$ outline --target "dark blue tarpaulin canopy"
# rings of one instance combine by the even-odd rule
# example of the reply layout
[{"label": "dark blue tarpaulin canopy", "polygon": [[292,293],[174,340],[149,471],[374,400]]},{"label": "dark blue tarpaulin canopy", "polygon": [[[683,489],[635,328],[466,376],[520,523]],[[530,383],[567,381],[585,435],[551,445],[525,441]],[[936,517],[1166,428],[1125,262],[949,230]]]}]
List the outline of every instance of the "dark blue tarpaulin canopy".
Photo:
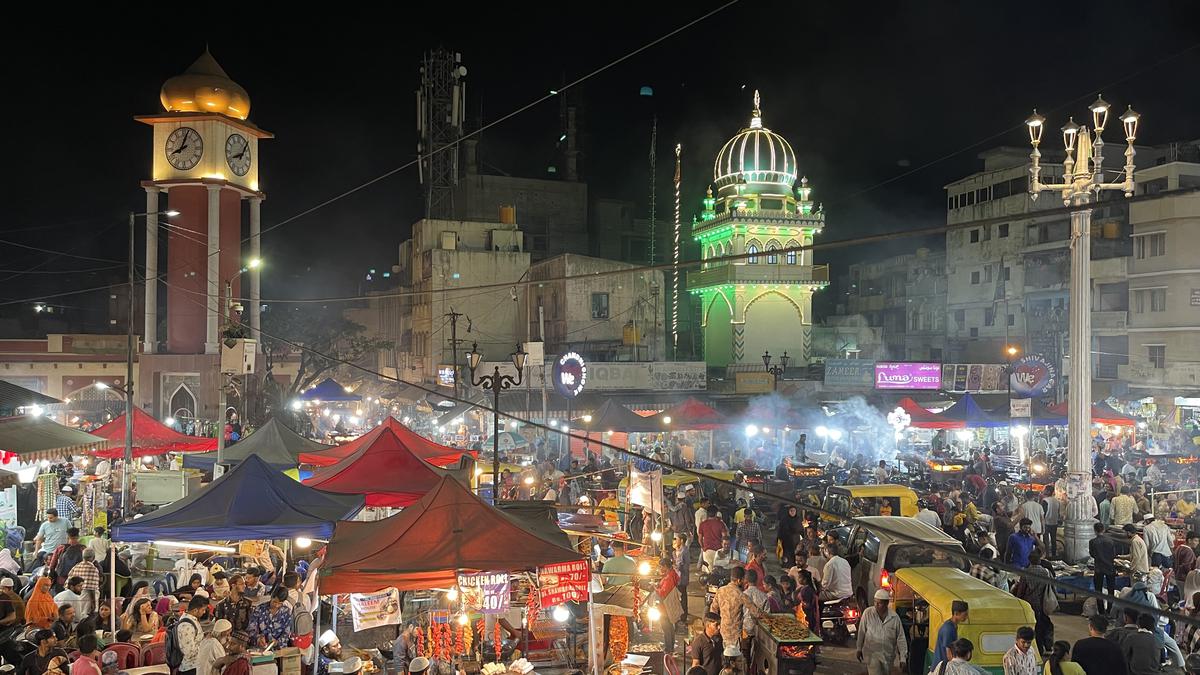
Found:
[{"label": "dark blue tarpaulin canopy", "polygon": [[316,386],[300,394],[299,398],[306,401],[317,401],[344,402],[361,401],[362,397],[356,394],[348,392],[344,387],[331,378],[327,378]]},{"label": "dark blue tarpaulin canopy", "polygon": [[947,420],[956,421],[965,423],[968,428],[1006,427],[1010,424],[1007,416],[994,416],[981,408],[972,395],[968,393],[950,407],[942,411],[939,416]]},{"label": "dark blue tarpaulin canopy", "polygon": [[199,491],[141,518],[116,526],[113,532],[113,540],[127,542],[159,540],[207,541],[224,540],[275,539],[302,537],[327,539],[332,536],[335,521],[347,519],[363,507],[364,499],[361,495],[335,495],[304,486],[271,466],[255,455],[250,455],[236,467]]}]

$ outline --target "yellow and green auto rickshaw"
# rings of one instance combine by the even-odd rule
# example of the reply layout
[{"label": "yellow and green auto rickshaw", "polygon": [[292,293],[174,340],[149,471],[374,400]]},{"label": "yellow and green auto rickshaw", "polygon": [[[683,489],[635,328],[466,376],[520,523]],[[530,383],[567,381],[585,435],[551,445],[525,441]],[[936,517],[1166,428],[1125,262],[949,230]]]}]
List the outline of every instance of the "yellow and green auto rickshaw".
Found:
[{"label": "yellow and green auto rickshaw", "polygon": [[[885,485],[837,485],[828,487],[822,506],[824,510],[845,518],[865,516],[894,516],[915,517],[918,511],[917,496],[912,489],[902,485],[883,484]],[[830,515],[822,515],[822,520],[837,522],[839,519]]]},{"label": "yellow and green auto rickshaw", "polygon": [[1014,644],[1017,628],[1035,625],[1035,616],[1029,604],[981,580],[954,568],[946,567],[909,567],[896,570],[892,578],[893,605],[909,634],[910,672],[928,673],[932,663],[932,654],[938,630],[951,616],[951,602],[961,600],[968,604],[969,620],[958,625],[958,637],[970,639],[974,646],[972,664],[996,675],[1003,675],[1003,656]]}]

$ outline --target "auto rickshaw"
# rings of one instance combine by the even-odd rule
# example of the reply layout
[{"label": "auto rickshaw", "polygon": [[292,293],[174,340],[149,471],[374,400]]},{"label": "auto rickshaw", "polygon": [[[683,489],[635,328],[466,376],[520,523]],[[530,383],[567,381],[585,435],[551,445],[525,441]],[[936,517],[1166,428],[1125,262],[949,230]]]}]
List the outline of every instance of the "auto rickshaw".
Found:
[{"label": "auto rickshaw", "polygon": [[908,567],[896,570],[892,578],[893,605],[902,622],[909,637],[909,670],[912,675],[923,675],[929,672],[932,662],[932,650],[936,642],[937,630],[951,617],[951,604],[955,599],[967,602],[969,609],[969,621],[958,625],[958,637],[969,639],[975,647],[971,664],[992,673],[1003,675],[1003,655],[1013,646],[1017,629],[1023,626],[1035,626],[1035,616],[1029,604],[977,578],[951,567]]},{"label": "auto rickshaw", "polygon": [[[894,516],[915,517],[918,511],[916,492],[907,486],[887,484],[883,485],[837,485],[828,487],[822,506],[824,510],[845,518],[865,516]],[[828,522],[840,522],[839,517],[823,514],[821,519]]]}]

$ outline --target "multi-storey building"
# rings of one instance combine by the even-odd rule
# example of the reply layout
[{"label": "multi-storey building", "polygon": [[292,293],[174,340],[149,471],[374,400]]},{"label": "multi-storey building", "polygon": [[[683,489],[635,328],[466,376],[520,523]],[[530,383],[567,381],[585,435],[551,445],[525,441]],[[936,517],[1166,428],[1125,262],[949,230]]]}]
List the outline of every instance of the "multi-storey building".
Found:
[{"label": "multi-storey building", "polygon": [[866,319],[866,325],[882,328],[883,352],[879,358],[886,360],[909,361],[942,361],[945,349],[947,284],[945,272],[946,256],[944,252],[922,248],[913,253],[894,256],[876,262],[852,264],[841,280],[842,295],[838,314],[850,316],[859,315]]}]

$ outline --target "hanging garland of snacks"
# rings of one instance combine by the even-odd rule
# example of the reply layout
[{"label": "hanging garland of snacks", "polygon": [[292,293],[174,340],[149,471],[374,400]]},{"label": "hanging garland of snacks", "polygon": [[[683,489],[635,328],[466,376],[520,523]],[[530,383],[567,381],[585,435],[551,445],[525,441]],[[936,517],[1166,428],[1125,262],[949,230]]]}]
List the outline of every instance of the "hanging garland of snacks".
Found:
[{"label": "hanging garland of snacks", "polygon": [[501,628],[500,622],[496,621],[494,625],[494,641],[495,661],[499,663],[502,659],[502,651]]},{"label": "hanging garland of snacks", "polygon": [[422,656],[426,654],[424,647],[425,644],[424,633],[419,627],[414,631],[416,639],[416,654]]},{"label": "hanging garland of snacks", "polygon": [[487,635],[486,630],[486,623],[484,619],[479,619],[475,625],[475,631],[472,632],[472,638],[477,633],[479,637],[479,658],[481,662],[484,658],[483,650]]},{"label": "hanging garland of snacks", "polygon": [[456,625],[455,636],[455,641],[454,654],[465,655],[466,653],[464,649],[464,629],[462,625]]},{"label": "hanging garland of snacks", "polygon": [[433,657],[436,648],[435,625],[431,622],[430,626],[427,629],[427,635],[428,649],[423,654],[428,658]]},{"label": "hanging garland of snacks", "polygon": [[539,593],[536,587],[531,586],[527,600],[526,611],[526,620],[527,626],[532,627],[541,609]]},{"label": "hanging garland of snacks", "polygon": [[609,648],[611,658],[614,664],[624,660],[627,654],[629,643],[629,633],[627,619],[623,616],[613,616],[610,620],[610,626],[609,631],[610,635]]}]

